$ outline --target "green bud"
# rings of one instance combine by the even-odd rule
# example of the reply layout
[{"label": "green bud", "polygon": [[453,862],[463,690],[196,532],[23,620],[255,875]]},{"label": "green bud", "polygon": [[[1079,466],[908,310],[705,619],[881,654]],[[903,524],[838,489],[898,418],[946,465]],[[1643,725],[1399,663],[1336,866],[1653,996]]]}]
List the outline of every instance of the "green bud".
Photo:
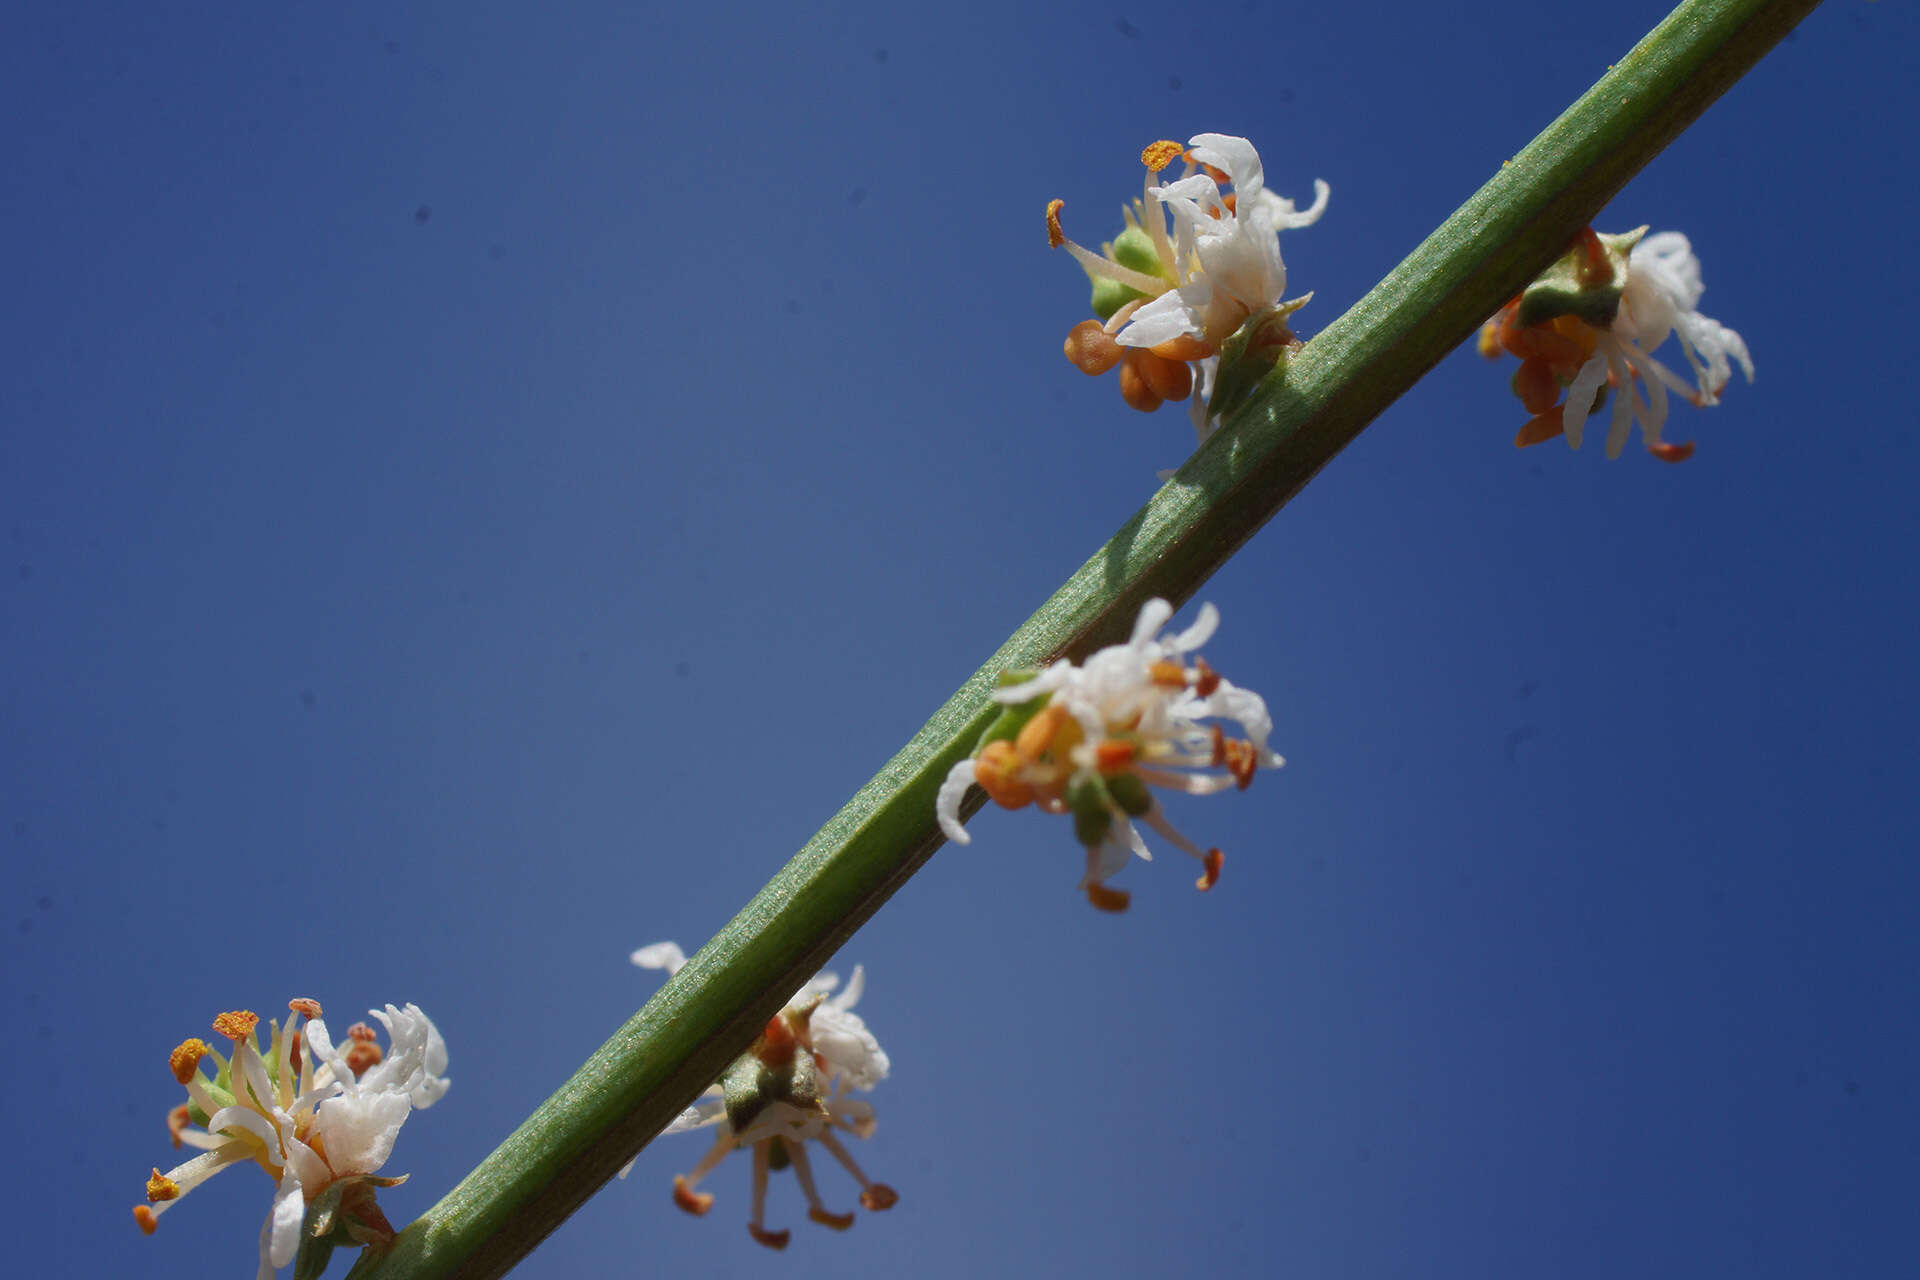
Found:
[{"label": "green bud", "polygon": [[1066,798],[1067,804],[1073,816],[1076,838],[1085,846],[1095,846],[1103,841],[1113,824],[1108,791],[1097,776],[1085,776],[1074,782],[1069,788]]},{"label": "green bud", "polygon": [[1584,235],[1523,291],[1515,322],[1523,328],[1544,323],[1567,314],[1598,328],[1609,328],[1617,315],[1621,294],[1627,280],[1629,252],[1649,228],[1644,227],[1619,235],[1597,234],[1597,240],[1603,252],[1596,261]]},{"label": "green bud", "polygon": [[1120,265],[1141,273],[1171,279],[1157,252],[1150,236],[1138,226],[1128,226],[1108,247],[1112,259]]},{"label": "green bud", "polygon": [[1138,291],[1118,281],[1102,277],[1092,280],[1091,306],[1095,315],[1103,322],[1109,319],[1127,302],[1147,296]]},{"label": "green bud", "polygon": [[1144,782],[1136,775],[1129,773],[1120,773],[1106,779],[1105,784],[1110,795],[1123,812],[1130,817],[1141,817],[1153,807],[1153,800]]},{"label": "green bud", "polygon": [[[1051,693],[1021,703],[1007,705],[1000,714],[982,733],[972,753],[975,757],[991,742],[1003,740],[1012,741],[1020,732],[1051,700]],[[1038,672],[1015,672],[1001,674],[1000,681],[1002,688],[1023,683],[1033,678]]]}]

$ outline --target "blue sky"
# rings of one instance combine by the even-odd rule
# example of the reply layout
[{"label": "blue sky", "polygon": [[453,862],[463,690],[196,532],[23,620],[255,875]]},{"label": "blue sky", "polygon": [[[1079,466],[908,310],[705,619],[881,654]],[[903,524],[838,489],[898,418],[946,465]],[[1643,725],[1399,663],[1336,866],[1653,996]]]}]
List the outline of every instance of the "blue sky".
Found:
[{"label": "blue sky", "polygon": [[[1095,242],[1138,186],[1141,145],[1210,129],[1252,137],[1280,194],[1333,186],[1327,217],[1285,241],[1305,336],[1333,320],[1665,12],[1657,2],[1586,11],[1487,0],[1465,21],[1442,5],[595,7],[555,15],[504,4],[42,8],[12,21],[0,82],[12,140],[0,222],[12,246],[0,413],[0,840],[6,844],[9,1206],[17,1264],[55,1274],[247,1275],[269,1189],[257,1172],[223,1174],[144,1239],[129,1219],[177,1096],[164,1055],[221,1010],[317,997],[338,1022],[382,1001],[418,1001],[449,1039],[453,1092],[402,1133],[384,1206],[404,1222],[472,1166],[656,988],[625,956],[653,939],[703,942],[1142,500],[1192,443],[1184,416],[1134,414],[1057,354],[1086,301],[1082,275],[1041,237],[1048,198]],[[1700,445],[1685,466],[1509,444],[1522,418],[1502,368],[1461,350],[1394,406],[1201,591],[1226,617],[1209,659],[1268,698],[1288,768],[1239,796],[1183,804],[1173,818],[1230,856],[1214,894],[1166,859],[1128,869],[1129,916],[1089,911],[1065,823],[994,810],[928,865],[841,954],[869,971],[863,1011],[895,1062],[862,1161],[902,1202],[840,1236],[809,1225],[791,1184],[774,1189],[788,1273],[1394,1276],[1887,1274],[1914,1191],[1913,671],[1916,440],[1906,402],[1917,49],[1910,8],[1833,0],[1626,188],[1599,225],[1684,229],[1705,263],[1705,310],[1746,336],[1760,376],[1667,432]],[[745,1234],[746,1168],[722,1169],[706,1221],[677,1213],[667,1188],[705,1142],[663,1138],[518,1274],[731,1274],[773,1262]]]}]

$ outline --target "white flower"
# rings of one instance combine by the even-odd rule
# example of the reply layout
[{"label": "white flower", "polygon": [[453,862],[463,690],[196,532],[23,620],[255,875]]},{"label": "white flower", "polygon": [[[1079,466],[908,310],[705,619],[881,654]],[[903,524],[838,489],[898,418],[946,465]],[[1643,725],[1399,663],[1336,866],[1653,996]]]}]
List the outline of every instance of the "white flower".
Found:
[{"label": "white flower", "polygon": [[1263,167],[1256,149],[1244,138],[1208,133],[1189,139],[1190,160],[1219,171],[1235,190],[1230,204],[1212,174],[1203,171],[1148,190],[1172,218],[1175,232],[1170,254],[1163,258],[1174,270],[1177,285],[1140,306],[1115,339],[1122,346],[1152,348],[1185,336],[1217,349],[1253,312],[1282,305],[1287,278],[1279,243],[1279,232],[1315,223],[1324,211],[1331,190],[1324,181],[1315,180],[1315,203],[1305,212],[1265,189]]},{"label": "white flower", "polygon": [[[1667,445],[1662,438],[1672,392],[1701,408],[1716,405],[1736,362],[1751,383],[1755,368],[1741,335],[1696,310],[1704,290],[1699,263],[1685,235],[1675,232],[1606,237],[1584,230],[1574,252],[1585,252],[1597,267],[1593,279],[1596,298],[1618,289],[1617,307],[1608,323],[1567,313],[1522,328],[1517,321],[1519,299],[1488,324],[1481,338],[1481,351],[1492,356],[1505,348],[1524,360],[1514,388],[1535,418],[1522,429],[1515,443],[1525,446],[1564,434],[1573,449],[1581,446],[1586,424],[1603,389],[1612,388],[1613,404],[1605,450],[1608,459],[1620,457],[1636,423],[1648,450],[1666,461],[1681,461],[1692,454],[1692,445]],[[1695,379],[1691,385],[1651,354],[1671,335],[1676,335]],[[1630,240],[1633,246],[1624,256],[1624,282],[1610,266]],[[1557,403],[1559,386],[1565,386],[1565,403]]]},{"label": "white flower", "polygon": [[[1315,204],[1304,211],[1266,189],[1260,155],[1245,138],[1209,133],[1195,135],[1186,148],[1168,140],[1151,144],[1140,157],[1148,172],[1143,192],[1123,212],[1125,231],[1098,254],[1067,239],[1058,216],[1063,202],[1055,200],[1047,208],[1049,245],[1066,248],[1095,281],[1094,309],[1099,318],[1076,325],[1065,344],[1068,360],[1092,376],[1119,366],[1122,396],[1134,409],[1153,411],[1166,401],[1188,398],[1198,380],[1204,383],[1194,409],[1197,432],[1203,441],[1211,429],[1204,402],[1214,371],[1206,364],[1249,318],[1279,309],[1283,315],[1306,301],[1283,302],[1287,279],[1278,239],[1280,231],[1310,225],[1323,214],[1330,189],[1317,179]],[[1185,157],[1183,175],[1163,184],[1156,180],[1174,159]]]},{"label": "white flower", "polygon": [[[673,1194],[675,1205],[697,1216],[709,1211],[715,1198],[696,1187],[731,1151],[746,1148],[753,1152],[752,1208],[748,1232],[760,1243],[776,1250],[786,1247],[791,1233],[764,1226],[768,1173],[791,1166],[808,1203],[810,1219],[840,1231],[852,1226],[854,1215],[830,1212],[819,1197],[805,1143],[818,1142],[860,1185],[860,1203],[872,1212],[888,1209],[898,1201],[892,1187],[869,1180],[836,1134],[843,1130],[865,1140],[877,1125],[870,1102],[845,1096],[849,1089],[869,1090],[890,1071],[890,1061],[862,1020],[850,1011],[864,990],[864,971],[857,965],[844,991],[829,998],[839,979],[825,971],[807,982],[754,1043],[703,1096],[662,1131],[671,1134],[717,1125],[713,1146],[688,1174],[675,1176]],[[637,949],[629,958],[640,967],[677,973],[687,959],[676,943],[664,942]],[[618,1175],[624,1179],[634,1166],[631,1161]]]},{"label": "white flower", "polygon": [[[337,1052],[314,1000],[292,1000],[286,1027],[270,1021],[268,1048],[263,1055],[256,1040],[257,1017],[248,1011],[221,1014],[213,1029],[233,1043],[230,1059],[196,1038],[185,1041],[170,1055],[170,1066],[190,1099],[168,1117],[174,1144],[198,1147],[203,1152],[163,1175],[155,1168],[148,1184],[148,1204],[135,1207],[136,1221],[150,1234],[171,1205],[219,1170],[246,1160],[257,1162],[274,1180],[277,1191],[261,1236],[258,1276],[265,1280],[294,1258],[309,1205],[332,1189],[339,1200],[333,1228],[359,1244],[390,1238],[392,1231],[373,1199],[371,1188],[399,1181],[374,1176],[390,1156],[398,1132],[412,1108],[429,1106],[447,1091],[445,1044],[429,1019],[413,1004],[372,1014],[389,1029],[392,1051],[383,1055],[371,1030],[359,1024],[351,1029],[348,1051]],[[210,1058],[217,1069],[210,1078],[201,1067]],[[297,1019],[308,1017],[303,1038]]]},{"label": "white flower", "polygon": [[[1140,820],[1204,866],[1197,886],[1206,890],[1216,883],[1224,857],[1219,849],[1202,850],[1169,823],[1148,786],[1202,796],[1250,784],[1256,771],[1285,763],[1268,745],[1272,722],[1260,695],[1231,684],[1194,655],[1218,627],[1218,611],[1206,604],[1192,627],[1171,637],[1158,634],[1174,613],[1170,603],[1156,598],[1143,605],[1129,642],[1099,650],[1081,666],[1062,659],[1038,673],[1016,673],[992,695],[1010,711],[987,730],[973,757],[954,765],[936,798],[936,815],[944,835],[960,844],[971,842],[958,816],[967,789],[977,782],[996,803],[1011,809],[1035,803],[1050,812],[1071,814],[1088,859],[1081,886],[1096,908],[1125,910],[1129,896],[1103,884],[1135,855],[1152,858],[1132,820]],[[1246,737],[1231,741],[1213,720],[1235,721]]]}]

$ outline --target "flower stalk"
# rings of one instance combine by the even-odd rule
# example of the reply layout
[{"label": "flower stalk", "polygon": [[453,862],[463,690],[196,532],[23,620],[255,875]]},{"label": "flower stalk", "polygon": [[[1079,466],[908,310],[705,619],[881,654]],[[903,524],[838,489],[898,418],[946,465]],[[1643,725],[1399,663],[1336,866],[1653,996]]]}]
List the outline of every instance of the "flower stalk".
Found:
[{"label": "flower stalk", "polygon": [[1614,65],[1600,81],[1510,161],[1373,290],[1261,382],[1199,451],[1009,639],[739,914],[492,1154],[380,1255],[363,1257],[349,1280],[502,1276],[717,1079],[811,975],[940,846],[933,802],[943,780],[1001,709],[989,696],[1001,671],[1042,666],[1125,640],[1142,605],[1155,595],[1181,604],[1363,428],[1560,254],[1614,193],[1814,8],[1819,0],[1688,0]]}]

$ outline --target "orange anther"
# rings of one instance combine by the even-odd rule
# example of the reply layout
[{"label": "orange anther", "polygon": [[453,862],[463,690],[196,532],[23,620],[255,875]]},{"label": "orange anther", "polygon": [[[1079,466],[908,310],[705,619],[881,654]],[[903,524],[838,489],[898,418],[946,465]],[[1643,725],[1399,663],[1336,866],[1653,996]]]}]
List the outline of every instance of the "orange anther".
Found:
[{"label": "orange anther", "polygon": [[1139,358],[1147,353],[1137,348],[1128,349],[1120,367],[1120,393],[1128,406],[1142,412],[1152,412],[1158,409],[1165,400],[1154,392],[1139,367]]},{"label": "orange anther", "polygon": [[322,1009],[319,1002],[310,998],[295,998],[289,1001],[288,1007],[291,1012],[300,1014],[310,1019],[322,1017]]},{"label": "orange anther", "polygon": [[1489,359],[1497,359],[1502,350],[1501,336],[1506,313],[1504,312],[1485,323],[1479,331],[1477,342],[1477,350],[1482,357]]},{"label": "orange anther", "polygon": [[975,762],[975,780],[985,790],[992,801],[1004,808],[1019,809],[1032,802],[1033,796],[1032,787],[1017,775],[1023,764],[1013,742],[1000,740],[988,744]]},{"label": "orange anther", "polygon": [[672,1196],[675,1204],[684,1211],[695,1216],[701,1216],[707,1213],[714,1201],[712,1193],[698,1192],[689,1187],[683,1175],[675,1175]]},{"label": "orange anther", "polygon": [[250,1037],[258,1023],[258,1016],[249,1010],[223,1012],[213,1020],[212,1027],[216,1033],[237,1043]]},{"label": "orange anther", "polygon": [[1550,364],[1544,359],[1536,356],[1524,360],[1515,374],[1513,388],[1527,411],[1532,414],[1540,414],[1553,407],[1559,399],[1560,388]]},{"label": "orange anther", "polygon": [[354,1041],[369,1042],[375,1042],[378,1034],[372,1026],[364,1022],[356,1022],[347,1029],[348,1038]]},{"label": "orange anther", "polygon": [[1023,727],[1013,742],[1014,748],[1021,760],[1029,763],[1039,761],[1057,747],[1056,740],[1071,719],[1065,707],[1056,702],[1048,705]]},{"label": "orange anther", "polygon": [[1525,423],[1516,436],[1514,442],[1516,447],[1523,448],[1556,438],[1565,432],[1562,417],[1564,406],[1555,406]]},{"label": "orange anther", "polygon": [[1222,682],[1222,677],[1209,666],[1203,658],[1196,658],[1195,663],[1196,677],[1193,686],[1194,693],[1203,698],[1210,697]]},{"label": "orange anther", "polygon": [[1148,671],[1150,681],[1156,686],[1164,688],[1184,688],[1187,682],[1184,669],[1176,662],[1162,658],[1150,664]]},{"label": "orange anther", "polygon": [[147,1183],[146,1192],[149,1203],[160,1203],[178,1198],[180,1194],[179,1186],[155,1167]]},{"label": "orange anther", "polygon": [[1162,401],[1180,401],[1186,399],[1192,388],[1192,371],[1185,362],[1165,358],[1150,351],[1142,351],[1134,358],[1142,378],[1151,392]]},{"label": "orange anther", "polygon": [[1673,444],[1665,442],[1648,446],[1648,451],[1657,458],[1665,462],[1672,463],[1682,462],[1694,455],[1695,443]]},{"label": "orange anther", "polygon": [[157,1216],[148,1205],[139,1205],[134,1207],[133,1213],[140,1228],[144,1233],[150,1235],[154,1233],[157,1228]]},{"label": "orange anther", "polygon": [[380,1046],[372,1040],[355,1040],[349,1043],[343,1055],[348,1068],[357,1077],[383,1060],[384,1054]]},{"label": "orange anther", "polygon": [[842,1231],[849,1229],[854,1223],[855,1215],[851,1213],[835,1214],[823,1208],[811,1208],[808,1215],[811,1220],[835,1230]]},{"label": "orange anther", "polygon": [[189,1109],[186,1104],[182,1104],[169,1111],[166,1122],[172,1146],[177,1150],[183,1146],[182,1134],[191,1122]]},{"label": "orange anther", "polygon": [[1098,883],[1087,885],[1085,891],[1091,906],[1104,912],[1117,914],[1127,911],[1130,901],[1130,894],[1124,891],[1112,890]]},{"label": "orange anther", "polygon": [[1184,149],[1179,143],[1167,140],[1159,140],[1146,147],[1141,154],[1141,163],[1152,172],[1159,173],[1184,153]]},{"label": "orange anther", "polygon": [[1204,873],[1196,882],[1197,889],[1203,892],[1210,890],[1218,881],[1224,860],[1224,853],[1217,848],[1209,850],[1203,861]]},{"label": "orange anther", "polygon": [[888,1185],[880,1183],[871,1183],[863,1190],[860,1196],[861,1205],[871,1211],[882,1211],[892,1208],[898,1201],[897,1192]]},{"label": "orange anther", "polygon": [[1063,345],[1064,353],[1069,362],[1089,376],[1097,376],[1105,373],[1119,363],[1126,351],[1104,329],[1098,321],[1089,319],[1077,324],[1069,333]]},{"label": "orange anther", "polygon": [[1059,212],[1064,206],[1064,200],[1056,199],[1049,202],[1046,208],[1046,216],[1049,244],[1049,248],[1059,248],[1067,242],[1059,218]]},{"label": "orange anther", "polygon": [[197,1038],[189,1038],[176,1047],[169,1055],[169,1066],[177,1082],[184,1085],[196,1074],[198,1062],[211,1050],[205,1042]]},{"label": "orange anther", "polygon": [[1129,741],[1114,739],[1106,739],[1097,744],[1095,749],[1096,767],[1100,773],[1109,775],[1122,771],[1132,764],[1137,755],[1137,745]]},{"label": "orange anther", "polygon": [[1217,767],[1224,766],[1236,782],[1238,789],[1245,790],[1250,786],[1258,766],[1257,755],[1251,742],[1227,739],[1219,726],[1215,724],[1212,728],[1213,738],[1213,751],[1211,764]]},{"label": "orange anther", "polygon": [[788,1230],[770,1231],[754,1223],[748,1223],[748,1229],[752,1237],[763,1246],[776,1250],[785,1250],[791,1237]]}]

